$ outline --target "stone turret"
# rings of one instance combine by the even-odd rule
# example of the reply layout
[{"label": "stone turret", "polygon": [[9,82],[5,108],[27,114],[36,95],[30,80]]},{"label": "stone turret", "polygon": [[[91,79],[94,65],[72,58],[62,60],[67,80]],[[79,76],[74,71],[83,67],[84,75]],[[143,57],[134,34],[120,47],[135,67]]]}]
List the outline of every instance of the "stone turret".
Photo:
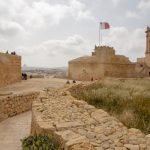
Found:
[{"label": "stone turret", "polygon": [[95,46],[94,53],[96,57],[97,61],[102,63],[103,61],[103,63],[105,62],[109,62],[112,60],[110,60],[113,55],[114,57],[115,53],[115,49],[114,51],[113,47],[105,46]]},{"label": "stone turret", "polygon": [[150,66],[150,27],[147,27],[146,34],[146,47],[145,58],[145,62],[149,68]]},{"label": "stone turret", "polygon": [[146,54],[150,54],[150,27],[147,27],[146,36]]}]

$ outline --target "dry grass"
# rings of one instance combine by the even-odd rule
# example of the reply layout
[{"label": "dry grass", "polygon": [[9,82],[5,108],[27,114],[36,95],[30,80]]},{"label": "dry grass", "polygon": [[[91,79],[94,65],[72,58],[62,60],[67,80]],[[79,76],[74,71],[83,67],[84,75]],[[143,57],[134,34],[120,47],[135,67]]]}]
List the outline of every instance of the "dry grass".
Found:
[{"label": "dry grass", "polygon": [[103,109],[110,113],[110,114],[115,116],[128,127],[134,127],[140,129],[144,132],[146,133],[150,133],[150,80],[148,79],[105,79],[105,80],[94,83],[87,86],[85,86],[81,84],[74,87],[70,89],[71,92],[73,96],[79,99],[82,99],[86,101],[90,104]]}]

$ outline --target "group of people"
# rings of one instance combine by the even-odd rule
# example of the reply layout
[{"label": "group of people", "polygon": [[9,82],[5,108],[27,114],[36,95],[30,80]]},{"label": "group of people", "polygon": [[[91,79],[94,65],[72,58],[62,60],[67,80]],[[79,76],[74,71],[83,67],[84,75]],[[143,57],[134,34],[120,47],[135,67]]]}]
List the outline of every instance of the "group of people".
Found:
[{"label": "group of people", "polygon": [[[70,81],[68,80],[67,79],[66,84],[70,84]],[[76,83],[75,79],[74,81],[73,79],[72,83]]]},{"label": "group of people", "polygon": [[[12,55],[16,55],[16,52],[14,51],[10,53]],[[6,54],[10,54],[8,53],[10,52],[6,51]]]},{"label": "group of people", "polygon": [[27,80],[27,74],[26,73],[22,73],[22,80]]},{"label": "group of people", "polygon": [[[70,81],[68,80],[67,79],[66,84],[70,84]],[[92,76],[91,81],[94,81],[94,78]],[[73,80],[72,83],[76,83],[76,80]],[[96,78],[95,80],[97,80]]]}]

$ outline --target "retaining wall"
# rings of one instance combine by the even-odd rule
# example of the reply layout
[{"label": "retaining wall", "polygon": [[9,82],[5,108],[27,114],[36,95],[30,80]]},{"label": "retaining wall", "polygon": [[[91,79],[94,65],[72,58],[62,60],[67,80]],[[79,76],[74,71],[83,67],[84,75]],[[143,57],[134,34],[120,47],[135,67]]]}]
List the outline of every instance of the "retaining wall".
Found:
[{"label": "retaining wall", "polygon": [[31,93],[17,94],[9,96],[6,96],[0,97],[0,121],[1,121],[9,117],[11,117],[26,111],[31,110],[32,101],[36,98],[37,98],[38,92],[29,92]]},{"label": "retaining wall", "polygon": [[97,109],[93,106],[89,105],[84,101],[79,101],[72,97],[68,91],[51,89],[50,91],[45,93],[41,93],[39,97],[33,102],[32,109],[32,126],[31,130],[32,134],[52,134],[62,146],[66,150],[126,150],[150,150],[150,135],[146,135],[139,130],[133,128],[129,129],[126,127],[118,120],[114,117],[110,116],[108,113],[101,109]]}]

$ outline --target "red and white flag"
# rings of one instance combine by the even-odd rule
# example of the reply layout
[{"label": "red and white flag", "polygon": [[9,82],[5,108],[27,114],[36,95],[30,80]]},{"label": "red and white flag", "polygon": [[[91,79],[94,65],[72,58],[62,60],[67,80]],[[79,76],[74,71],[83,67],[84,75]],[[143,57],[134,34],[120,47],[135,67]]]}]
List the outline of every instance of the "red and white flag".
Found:
[{"label": "red and white flag", "polygon": [[105,22],[100,22],[100,29],[109,29],[110,27],[109,23]]}]

